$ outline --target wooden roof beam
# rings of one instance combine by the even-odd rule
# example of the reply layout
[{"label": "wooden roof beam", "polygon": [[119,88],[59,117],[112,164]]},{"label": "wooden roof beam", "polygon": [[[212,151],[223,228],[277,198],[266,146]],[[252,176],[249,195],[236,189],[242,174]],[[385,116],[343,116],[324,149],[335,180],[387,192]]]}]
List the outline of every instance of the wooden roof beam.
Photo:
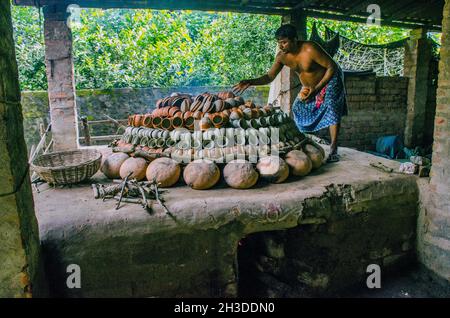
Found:
[{"label": "wooden roof beam", "polygon": [[[313,17],[327,19],[342,21],[347,21],[359,23],[367,23],[367,17],[355,16],[348,17],[342,14],[337,14],[323,11],[311,10],[307,9],[306,12],[308,16]],[[383,26],[390,26],[404,28],[408,29],[421,28],[426,28],[431,31],[436,31],[440,32],[441,29],[439,25],[429,24],[417,23],[417,21],[412,21],[408,23],[399,21],[385,21],[382,17],[381,24]]]}]

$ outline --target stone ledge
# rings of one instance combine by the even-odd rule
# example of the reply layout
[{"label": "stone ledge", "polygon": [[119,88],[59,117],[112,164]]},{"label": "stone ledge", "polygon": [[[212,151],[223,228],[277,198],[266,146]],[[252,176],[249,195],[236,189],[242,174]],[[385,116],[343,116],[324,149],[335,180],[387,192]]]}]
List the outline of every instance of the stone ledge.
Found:
[{"label": "stone ledge", "polygon": [[[124,297],[141,296],[184,296],[188,297],[215,296],[237,296],[237,286],[236,257],[240,240],[250,234],[278,230],[326,226],[330,228],[330,233],[348,231],[345,221],[376,211],[392,200],[402,198],[400,202],[411,200],[414,207],[417,199],[416,177],[384,173],[370,166],[370,162],[380,162],[397,169],[398,163],[346,148],[340,148],[342,160],[338,163],[326,165],[309,176],[277,185],[263,184],[249,190],[236,190],[220,186],[208,191],[196,191],[182,185],[169,189],[165,196],[167,207],[176,218],[176,222],[156,206],[154,215],[147,214],[140,206],[125,204],[119,210],[115,210],[115,201],[94,200],[90,185],[81,185],[60,189],[48,189],[34,194],[42,241],[53,294],[70,297],[89,297],[99,295]],[[65,287],[66,266],[73,263],[82,267],[82,290],[70,290]],[[395,211],[390,220],[415,217],[416,209],[408,207],[405,211]]]}]

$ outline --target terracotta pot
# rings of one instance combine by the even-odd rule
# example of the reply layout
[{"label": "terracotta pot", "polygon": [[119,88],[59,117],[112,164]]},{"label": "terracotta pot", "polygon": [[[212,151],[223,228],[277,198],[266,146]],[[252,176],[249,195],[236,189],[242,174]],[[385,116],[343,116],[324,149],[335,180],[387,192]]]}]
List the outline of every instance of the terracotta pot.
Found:
[{"label": "terracotta pot", "polygon": [[142,122],[143,116],[139,114],[140,115],[135,115],[134,118],[134,126],[137,127],[141,126]]},{"label": "terracotta pot", "polygon": [[222,111],[222,114],[227,115],[229,118],[230,112],[231,114],[230,110],[226,109]]},{"label": "terracotta pot", "polygon": [[250,108],[246,108],[244,109],[243,110],[244,118],[248,120],[252,118],[253,114],[252,115],[252,110]]},{"label": "terracotta pot", "polygon": [[215,114],[211,114],[210,118],[212,123],[215,126],[213,127],[220,128],[222,126],[224,119],[223,114],[221,113],[213,113]]},{"label": "terracotta pot", "polygon": [[151,114],[146,114],[143,119],[142,121],[143,125],[144,126],[150,128],[152,127],[152,121],[153,119]]},{"label": "terracotta pot", "polygon": [[194,129],[195,120],[192,116],[190,117],[189,117],[184,121],[185,127],[191,130]]},{"label": "terracotta pot", "polygon": [[162,117],[160,116],[155,116],[154,115],[153,120],[152,122],[154,127],[161,127],[162,119]]},{"label": "terracotta pot", "polygon": [[238,119],[242,118],[241,114],[236,110],[235,110],[231,112],[230,117],[231,120],[240,120]]},{"label": "terracotta pot", "polygon": [[160,108],[156,108],[158,109],[154,109],[151,114],[154,116],[152,117],[160,116]]},{"label": "terracotta pot", "polygon": [[181,104],[180,109],[182,112],[186,112],[190,110],[191,102],[190,98],[185,98]]},{"label": "terracotta pot", "polygon": [[211,122],[209,118],[208,117],[204,117],[201,119],[200,126],[201,130],[206,130],[210,128],[211,128]]},{"label": "terracotta pot", "polygon": [[163,118],[161,124],[161,128],[166,130],[170,130],[173,129],[172,123],[170,119],[166,117],[167,118]]},{"label": "terracotta pot", "polygon": [[180,109],[177,107],[173,107],[175,106],[171,107],[170,107],[168,112],[169,112],[168,116],[171,117],[173,117],[176,113],[180,112]]},{"label": "terracotta pot", "polygon": [[179,128],[183,127],[184,121],[183,123],[183,118],[179,116],[174,116],[176,117],[173,117],[171,121],[173,129],[174,128]]},{"label": "terracotta pot", "polygon": [[170,108],[168,107],[164,107],[162,110],[162,115],[163,117],[167,117],[169,116],[169,112]]},{"label": "terracotta pot", "polygon": [[201,111],[197,111],[193,113],[193,116],[195,120],[199,120],[203,117],[203,113]]},{"label": "terracotta pot", "polygon": [[187,118],[192,117],[193,113],[189,111],[187,111],[183,113],[183,119],[186,120]]},{"label": "terracotta pot", "polygon": [[223,123],[223,124],[227,124],[229,122],[229,118],[228,114],[224,113],[222,113]]},{"label": "terracotta pot", "polygon": [[248,107],[253,108],[257,106],[251,101],[246,101],[244,105]]},{"label": "terracotta pot", "polygon": [[129,126],[133,126],[134,122],[134,115],[129,115],[128,117],[128,121],[127,125]]},{"label": "terracotta pot", "polygon": [[259,117],[259,112],[257,108],[252,108],[251,111],[251,117],[254,118],[254,119]]}]

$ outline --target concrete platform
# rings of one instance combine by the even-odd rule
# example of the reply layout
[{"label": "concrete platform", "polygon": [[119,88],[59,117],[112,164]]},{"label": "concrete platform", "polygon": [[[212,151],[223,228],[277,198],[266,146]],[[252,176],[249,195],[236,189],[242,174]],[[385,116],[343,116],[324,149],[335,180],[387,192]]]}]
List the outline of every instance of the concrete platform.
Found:
[{"label": "concrete platform", "polygon": [[[174,217],[166,214],[158,204],[154,204],[154,213],[150,214],[137,205],[125,203],[115,211],[116,201],[95,200],[90,184],[54,189],[44,185],[40,187],[41,193],[34,193],[35,203],[45,258],[47,275],[51,282],[50,290],[53,295],[71,297],[179,297],[217,297],[241,295],[242,281],[239,276],[254,265],[240,260],[238,246],[246,238],[261,232],[257,244],[266,248],[251,250],[262,252],[254,258],[269,257],[285,265],[300,257],[302,265],[289,265],[289,269],[283,268],[261,270],[278,280],[294,287],[305,286],[317,293],[337,290],[360,280],[365,276],[364,265],[376,261],[389,265],[413,258],[418,197],[416,177],[380,171],[370,166],[370,162],[379,162],[398,171],[398,163],[346,148],[340,148],[341,162],[326,165],[306,177],[289,179],[286,183],[276,185],[260,183],[257,187],[247,190],[228,189],[223,183],[211,190],[197,191],[182,185],[169,189],[164,195],[167,207]],[[66,286],[67,273],[66,269],[69,264],[78,264],[81,269],[81,289],[71,289]],[[327,236],[327,244],[336,244],[327,248],[328,252],[315,255],[313,245]],[[357,252],[338,255],[346,239],[352,240]],[[274,230],[290,237],[288,241],[278,240],[278,246],[269,246],[274,240],[270,237]],[[297,238],[320,238],[313,242],[303,239],[295,244],[309,244],[308,248],[291,245],[293,235]],[[338,270],[341,257],[347,258],[350,265],[345,271]],[[330,265],[336,262],[335,266],[325,269],[315,263],[318,258]],[[308,257],[296,253],[298,249],[311,250]],[[105,182],[99,172],[93,182]]]}]

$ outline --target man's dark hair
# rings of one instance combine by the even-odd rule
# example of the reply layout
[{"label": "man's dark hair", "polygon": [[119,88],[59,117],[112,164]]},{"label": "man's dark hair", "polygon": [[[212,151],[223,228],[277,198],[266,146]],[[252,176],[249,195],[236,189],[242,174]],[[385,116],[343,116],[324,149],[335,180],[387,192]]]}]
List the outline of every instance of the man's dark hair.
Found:
[{"label": "man's dark hair", "polygon": [[282,38],[287,38],[291,40],[293,40],[297,38],[297,32],[296,28],[292,25],[290,24],[284,24],[276,30],[275,34],[275,38],[278,40]]}]

